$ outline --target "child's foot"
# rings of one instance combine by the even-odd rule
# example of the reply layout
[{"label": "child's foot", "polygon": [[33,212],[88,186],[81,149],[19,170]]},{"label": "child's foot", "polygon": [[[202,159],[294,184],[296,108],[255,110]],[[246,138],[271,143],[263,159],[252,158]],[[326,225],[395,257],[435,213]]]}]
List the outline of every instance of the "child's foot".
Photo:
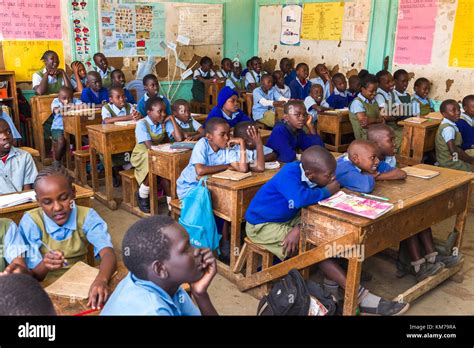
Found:
[{"label": "child's foot", "polygon": [[140,210],[144,213],[149,214],[150,212],[150,203],[149,198],[141,198],[138,191],[137,193],[136,191],[136,197],[138,206]]},{"label": "child's foot", "polygon": [[367,307],[360,305],[359,308],[361,315],[367,315],[388,316],[397,316],[401,315],[406,312],[409,308],[409,304],[405,302],[389,301],[381,298],[377,306],[375,307]]},{"label": "child's foot", "polygon": [[120,187],[120,178],[119,171],[114,169],[113,169],[112,173],[113,181],[113,187],[115,188]]},{"label": "child's foot", "polygon": [[229,263],[230,261],[230,242],[227,240],[221,240],[220,247],[220,253],[221,253],[219,257],[220,260],[225,263]]},{"label": "child's foot", "polygon": [[419,269],[416,273],[415,275],[417,283],[423,280],[440,272],[445,266],[442,262],[439,262],[433,263],[426,262],[422,264],[421,265]]},{"label": "child's foot", "polygon": [[462,258],[462,254],[458,253],[460,254],[455,255],[451,255],[447,256],[439,255],[436,256],[436,262],[442,263],[444,264],[446,268],[451,268],[457,265],[461,262]]}]

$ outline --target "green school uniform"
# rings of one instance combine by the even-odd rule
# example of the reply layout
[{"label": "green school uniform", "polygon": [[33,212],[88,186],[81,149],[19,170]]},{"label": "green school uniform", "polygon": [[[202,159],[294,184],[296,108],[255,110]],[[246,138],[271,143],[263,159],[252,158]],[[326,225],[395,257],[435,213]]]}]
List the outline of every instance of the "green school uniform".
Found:
[{"label": "green school uniform", "polygon": [[[349,112],[349,118],[353,128],[355,139],[367,139],[367,129],[362,128],[355,113]],[[363,105],[365,109],[365,113],[368,118],[374,119],[378,119],[380,116],[380,111],[377,103],[370,104],[364,101],[361,98],[357,97],[353,100],[359,100]]]},{"label": "green school uniform", "polygon": [[245,79],[243,78],[240,79],[240,81],[236,81],[231,77],[229,78],[234,86],[233,90],[234,89],[237,89],[243,91],[245,90]]},{"label": "green school uniform", "polygon": [[[11,220],[5,218],[1,218],[0,221],[0,245],[1,245],[3,249],[3,253],[5,253],[6,252],[4,244],[4,239],[7,232],[12,222]],[[3,272],[7,265],[5,258],[3,256],[0,256],[0,272]]]},{"label": "green school uniform", "polygon": [[[137,142],[132,153],[130,162],[135,169],[135,177],[139,185],[141,185],[145,179],[149,172],[148,159],[148,149],[144,143],[138,144]],[[162,124],[162,128],[160,134],[153,133],[149,125],[145,120],[145,124],[149,133],[151,137],[152,145],[158,145],[165,142],[169,141],[165,128],[165,124]]]},{"label": "green school uniform", "polygon": [[[442,135],[443,130],[448,127],[454,127],[450,124],[442,123],[439,127],[436,134],[435,142],[436,158],[442,168],[443,167],[470,172],[474,171],[473,170],[473,166],[469,163],[463,161],[459,159],[457,161],[453,160],[453,157],[449,150],[448,146],[445,140]],[[460,132],[456,130],[454,142],[456,147],[461,147],[463,140]]]},{"label": "green school uniform", "polygon": [[[204,102],[205,96],[205,94],[204,83],[195,79],[193,79],[192,94],[194,100],[200,102]],[[200,75],[201,78],[208,80],[212,78],[210,72],[205,76]]]},{"label": "green school uniform", "polygon": [[[386,121],[386,124],[391,128],[392,128],[395,134],[395,138],[396,150],[398,154],[400,148],[403,136],[403,127],[397,124],[399,120],[397,119],[393,121]],[[377,93],[377,95],[381,95],[384,99],[385,103],[388,105],[395,105],[396,100],[395,95],[393,91],[390,91],[390,103],[383,93]]]},{"label": "green school uniform", "polygon": [[257,76],[255,75],[253,70],[249,70],[249,71],[253,78],[254,82],[255,85],[256,83],[256,88],[261,87],[261,78],[259,83],[258,81],[257,83]]},{"label": "green school uniform", "polygon": [[398,95],[398,97],[401,103],[405,104],[409,104],[411,102],[411,98],[410,94],[407,93],[406,95]]},{"label": "green school uniform", "polygon": [[[116,155],[112,155],[112,166],[115,167],[120,167],[128,163],[129,162],[125,160],[125,156],[122,154],[114,154]],[[113,110],[110,105],[111,104],[105,104],[104,107],[108,110],[112,117],[117,117],[117,115]],[[131,105],[127,103],[125,104],[126,114],[126,115],[130,115],[131,109]],[[103,157],[104,156],[100,155],[100,158],[103,163]]]},{"label": "green school uniform", "polygon": [[412,101],[416,101],[419,105],[420,109],[420,115],[423,116],[424,116],[432,112],[430,104],[431,104],[429,98],[428,100],[427,98],[428,102],[427,104],[423,104],[421,101],[414,97],[413,96]]},{"label": "green school uniform", "polygon": [[[45,95],[46,94],[55,94],[59,93],[60,88],[63,86],[63,80],[62,76],[57,76],[56,78],[56,82],[53,84],[48,83],[47,86]],[[44,75],[43,70],[43,69],[40,70],[36,72],[42,79]]]}]

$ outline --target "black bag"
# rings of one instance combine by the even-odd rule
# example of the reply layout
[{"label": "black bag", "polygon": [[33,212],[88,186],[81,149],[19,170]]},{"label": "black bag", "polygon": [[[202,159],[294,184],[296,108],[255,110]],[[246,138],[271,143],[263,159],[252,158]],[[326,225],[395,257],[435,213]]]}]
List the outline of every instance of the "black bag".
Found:
[{"label": "black bag", "polygon": [[297,269],[291,269],[288,274],[274,285],[270,293],[262,298],[259,303],[257,311],[257,315],[262,316],[308,316],[310,308],[311,297],[315,298],[324,305],[327,310],[327,315],[333,315],[336,311],[336,304],[331,295],[326,293],[320,285],[311,281],[306,282]]}]

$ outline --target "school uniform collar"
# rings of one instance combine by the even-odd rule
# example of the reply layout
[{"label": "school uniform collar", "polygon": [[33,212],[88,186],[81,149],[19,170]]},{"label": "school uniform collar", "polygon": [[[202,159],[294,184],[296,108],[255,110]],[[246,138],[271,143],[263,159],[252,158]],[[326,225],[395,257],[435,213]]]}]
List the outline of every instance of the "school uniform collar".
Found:
[{"label": "school uniform collar", "polygon": [[217,151],[214,151],[207,138],[202,138],[206,145],[207,155],[209,156],[214,155],[220,152],[222,149],[219,148]]},{"label": "school uniform collar", "polygon": [[283,89],[279,88],[275,83],[274,87],[276,90],[280,92],[280,94],[282,94],[288,90],[290,88],[285,84]]},{"label": "school uniform collar", "polygon": [[222,76],[227,78],[229,77],[231,72],[226,72],[222,69],[219,70],[222,75]]},{"label": "school uniform collar", "polygon": [[344,162],[345,161],[350,162],[355,169],[359,172],[363,171],[353,163],[352,162],[349,158],[348,153],[345,153],[342,158]]},{"label": "school uniform collar", "polygon": [[236,82],[240,82],[242,80],[242,76],[239,76],[239,78],[236,78],[236,77],[233,72],[232,72],[229,77],[232,80]]},{"label": "school uniform collar", "polygon": [[440,123],[444,124],[448,124],[454,127],[456,128],[454,129],[458,129],[456,123],[446,118],[443,118],[443,121]]},{"label": "school uniform collar", "polygon": [[468,126],[473,126],[473,121],[472,117],[463,112],[460,117],[462,117],[460,118],[464,120],[470,125]]},{"label": "school uniform collar", "polygon": [[123,108],[119,109],[115,104],[111,103],[109,103],[109,104],[111,108],[115,113],[116,114],[118,115],[120,112],[125,111],[126,113],[126,104]]},{"label": "school uniform collar", "polygon": [[[144,100],[145,102],[152,97],[149,97],[147,91],[144,95]],[[163,99],[164,99],[164,96],[157,93],[157,94],[154,95],[157,96]]]},{"label": "school uniform collar", "polygon": [[379,87],[377,90],[377,94],[380,94],[384,96],[386,100],[391,98],[391,94],[390,92],[386,92],[386,91]]},{"label": "school uniform collar", "polygon": [[161,127],[161,124],[160,123],[156,124],[155,125],[149,116],[146,116],[145,119],[148,124],[152,127]]},{"label": "school uniform collar", "polygon": [[313,183],[305,174],[303,167],[301,162],[299,165],[301,172],[301,181],[305,183],[310,187],[308,188],[313,188],[317,186],[317,184]]},{"label": "school uniform collar", "polygon": [[68,219],[64,225],[60,226],[53,220],[46,215],[44,211],[43,212],[43,219],[45,227],[47,233],[52,234],[53,234],[58,231],[65,229],[73,231],[77,229],[77,208],[78,207],[74,206]]},{"label": "school uniform collar", "polygon": [[428,104],[429,103],[429,99],[427,98],[425,99],[419,96],[415,93],[413,97],[415,98],[424,104]]},{"label": "school uniform collar", "polygon": [[305,80],[305,84],[303,85],[298,77],[296,77],[296,80],[301,87],[304,88],[308,83],[309,82],[308,79]]},{"label": "school uniform collar", "polygon": [[376,103],[375,98],[371,101],[367,99],[367,98],[362,95],[362,93],[360,93],[356,96],[359,98],[363,101],[367,103],[372,104]]},{"label": "school uniform collar", "polygon": [[[12,145],[8,154],[7,160],[6,161],[10,160],[9,159],[14,157],[20,154],[17,148],[13,146]],[[3,165],[3,162],[2,163]]]},{"label": "school uniform collar", "polygon": [[392,167],[396,167],[396,156],[385,156],[384,161],[384,162],[388,164]]},{"label": "school uniform collar", "polygon": [[222,114],[224,118],[228,120],[232,120],[238,116],[239,112],[239,111],[233,113],[229,116],[221,109]]},{"label": "school uniform collar", "polygon": [[409,95],[406,91],[402,93],[395,89],[393,89],[394,93],[398,96],[409,96]]},{"label": "school uniform collar", "polygon": [[343,97],[347,97],[349,93],[346,89],[344,92],[340,92],[337,88],[334,88],[334,91],[333,91],[335,95],[338,95]]},{"label": "school uniform collar", "polygon": [[184,127],[187,128],[184,126],[188,126],[192,121],[192,118],[189,118],[191,119],[187,122],[184,122],[180,120],[176,117],[175,118],[176,122],[180,127]]}]

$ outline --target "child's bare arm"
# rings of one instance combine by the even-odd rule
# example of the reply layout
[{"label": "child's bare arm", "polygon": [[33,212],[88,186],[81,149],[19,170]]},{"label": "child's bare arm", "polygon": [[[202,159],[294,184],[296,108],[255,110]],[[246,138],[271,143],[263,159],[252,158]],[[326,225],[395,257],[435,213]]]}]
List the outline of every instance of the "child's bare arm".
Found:
[{"label": "child's bare arm", "polygon": [[398,168],[395,168],[395,169],[388,172],[382,173],[375,177],[375,179],[379,181],[388,180],[401,180],[406,178],[407,176],[406,172]]},{"label": "child's bare arm", "polygon": [[308,129],[310,134],[314,135],[317,134],[317,131],[313,122],[312,123],[312,119],[311,115],[308,115],[307,118],[306,122],[306,126]]},{"label": "child's bare arm", "polygon": [[276,161],[278,157],[276,152],[272,152],[268,154],[267,154],[264,156],[265,160],[265,162],[269,162]]},{"label": "child's bare arm", "polygon": [[33,184],[27,184],[23,185],[23,191],[29,190],[33,189]]},{"label": "child's bare arm", "polygon": [[247,130],[249,137],[253,140],[256,145],[256,149],[257,153],[255,166],[251,167],[251,170],[257,172],[263,172],[265,169],[265,160],[263,148],[263,145],[261,137],[259,130],[255,127],[254,126],[250,126]]},{"label": "child's bare arm", "polygon": [[203,164],[197,163],[199,164],[195,164],[195,168],[197,176],[203,176],[218,173],[226,170],[231,168],[231,166],[226,164],[224,165],[207,166]]},{"label": "child's bare arm", "polygon": [[60,269],[64,266],[65,259],[62,253],[58,251],[54,251],[52,252],[50,251],[44,255],[43,259],[32,271],[34,277],[39,281],[44,280],[47,275],[49,271],[52,271]]},{"label": "child's bare arm", "polygon": [[[461,160],[468,163],[473,164],[474,164],[474,157],[472,157],[466,154],[464,150],[456,146],[453,140],[451,140],[447,142],[448,148],[450,152],[453,156],[453,161],[456,160]],[[458,156],[455,159],[454,156]],[[456,153],[458,155],[453,155]]]},{"label": "child's bare arm", "polygon": [[231,167],[235,170],[243,173],[248,172],[249,168],[247,161],[246,146],[245,141],[241,138],[231,138],[228,143],[229,147],[233,145],[239,145],[240,147],[240,161],[231,163]]},{"label": "child's bare arm", "polygon": [[175,141],[180,142],[184,140],[184,135],[179,126],[177,125],[175,117],[172,115],[170,115],[165,121],[164,125],[162,126],[165,126],[167,121],[170,121],[172,124],[174,129],[172,134],[175,140]]},{"label": "child's bare arm", "polygon": [[198,281],[191,284],[191,293],[195,300],[202,315],[218,315],[216,310],[211,301],[207,290],[212,280],[217,272],[216,260],[211,250],[209,249],[197,249],[200,254],[202,258],[202,261],[204,273],[202,277]]},{"label": "child's bare arm", "polygon": [[113,249],[109,247],[104,247],[99,253],[101,260],[99,271],[99,273],[92,284],[89,291],[89,297],[88,306],[90,306],[94,309],[97,308],[101,309],[109,297],[110,291],[108,288],[108,284],[117,267],[116,258]]},{"label": "child's bare arm", "polygon": [[116,122],[126,121],[130,121],[134,119],[133,118],[132,115],[128,115],[124,116],[110,117],[103,119],[103,122],[106,124],[112,124]]}]

